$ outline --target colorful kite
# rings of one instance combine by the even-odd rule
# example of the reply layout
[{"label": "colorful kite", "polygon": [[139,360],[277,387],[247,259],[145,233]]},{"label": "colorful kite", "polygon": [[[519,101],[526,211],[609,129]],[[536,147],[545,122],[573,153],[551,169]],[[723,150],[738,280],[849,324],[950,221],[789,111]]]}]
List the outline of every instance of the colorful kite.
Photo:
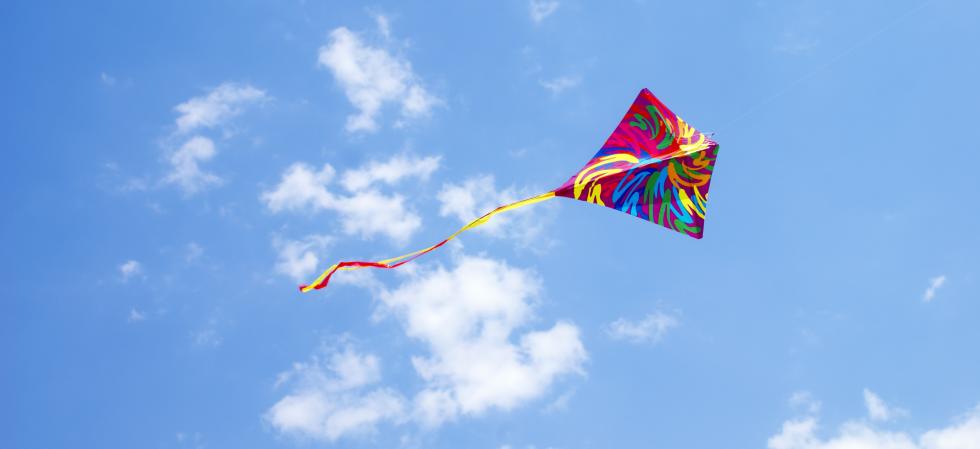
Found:
[{"label": "colorful kite", "polygon": [[564,197],[588,202],[618,210],[698,239],[702,238],[704,218],[710,180],[718,150],[718,144],[689,125],[670,110],[647,89],[643,89],[616,128],[597,153],[585,166],[557,189],[510,204],[499,207],[472,221],[439,243],[412,253],[380,261],[342,261],[331,266],[311,284],[299,287],[304,292],[325,287],[335,272],[369,267],[390,269],[398,267],[442,246],[463,232],[480,226],[497,214],[556,197]]}]

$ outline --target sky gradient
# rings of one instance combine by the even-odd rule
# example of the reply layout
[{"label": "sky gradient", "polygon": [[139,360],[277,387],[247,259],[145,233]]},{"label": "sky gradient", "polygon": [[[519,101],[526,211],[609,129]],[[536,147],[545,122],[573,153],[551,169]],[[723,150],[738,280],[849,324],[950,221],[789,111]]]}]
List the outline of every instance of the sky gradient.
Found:
[{"label": "sky gradient", "polygon": [[[980,113],[980,4],[964,0],[909,1],[597,2],[554,0],[487,2],[304,2],[4,2],[0,8],[2,75],[0,196],[7,207],[0,222],[4,313],[0,318],[2,448],[581,448],[980,449],[980,276],[979,144],[971,137]],[[602,208],[561,198],[514,212],[397,271],[339,273],[325,290],[302,295],[295,289],[337,260],[386,258],[425,247],[496,205],[554,189],[594,154],[642,87],[720,145],[702,241]]]}]

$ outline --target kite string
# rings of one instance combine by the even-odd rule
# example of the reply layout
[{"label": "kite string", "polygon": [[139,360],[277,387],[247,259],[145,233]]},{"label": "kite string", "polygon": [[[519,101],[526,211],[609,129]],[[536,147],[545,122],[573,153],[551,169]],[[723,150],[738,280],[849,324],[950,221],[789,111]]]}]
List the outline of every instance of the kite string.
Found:
[{"label": "kite string", "polygon": [[325,287],[333,274],[337,271],[348,271],[371,267],[389,269],[398,267],[440,247],[457,237],[461,233],[484,224],[495,215],[525,206],[550,199],[556,196],[555,191],[551,191],[499,207],[470,222],[442,241],[426,248],[403,255],[374,262],[366,261],[343,261],[336,263],[323,272],[317,279],[308,285],[299,286],[301,292],[307,292]]}]

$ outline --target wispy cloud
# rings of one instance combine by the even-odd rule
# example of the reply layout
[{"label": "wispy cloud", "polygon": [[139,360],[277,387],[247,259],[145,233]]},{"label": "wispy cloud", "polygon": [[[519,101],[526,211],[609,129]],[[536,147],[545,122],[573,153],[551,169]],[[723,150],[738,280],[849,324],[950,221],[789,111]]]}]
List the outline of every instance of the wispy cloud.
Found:
[{"label": "wispy cloud", "polygon": [[[318,64],[331,72],[350,102],[359,112],[348,117],[345,127],[350,132],[373,132],[379,128],[377,120],[384,105],[390,103],[400,106],[400,116],[394,125],[401,126],[411,120],[428,116],[435,107],[442,104],[442,100],[430,93],[413,70],[409,61],[394,54],[384,46],[372,46],[364,42],[359,35],[344,27],[331,31],[329,43],[319,49]],[[381,34],[390,39],[390,26],[385,16],[376,16]]]},{"label": "wispy cloud", "polygon": [[441,158],[435,156],[416,158],[399,155],[385,161],[372,161],[361,167],[348,170],[343,174],[341,182],[345,189],[352,192],[367,188],[376,183],[381,182],[392,185],[406,178],[428,179],[439,167]]},{"label": "wispy cloud", "polygon": [[310,361],[295,364],[291,370],[280,374],[276,386],[289,385],[290,391],[264,414],[264,420],[281,433],[331,442],[343,438],[374,433],[378,425],[384,422],[399,422],[405,419],[406,402],[399,393],[387,388],[374,387],[381,379],[380,360],[376,355],[358,352],[351,344],[341,349],[327,349],[312,357]]},{"label": "wispy cloud", "polygon": [[[461,223],[468,223],[499,206],[511,203],[530,196],[536,192],[521,190],[511,187],[500,189],[496,187],[494,177],[490,175],[479,175],[464,180],[462,183],[445,183],[437,194],[440,205],[440,216],[453,216]],[[548,215],[540,208],[517,209],[507,214],[499,215],[474,230],[491,237],[513,239],[523,246],[528,246],[534,243],[551,244],[551,240],[542,238],[549,221]]]},{"label": "wispy cloud", "polygon": [[199,432],[195,432],[189,433],[180,431],[175,434],[176,441],[180,447],[189,447],[197,449],[204,449],[207,447],[203,435]]},{"label": "wispy cloud", "polygon": [[143,271],[141,263],[135,260],[128,260],[119,266],[118,269],[120,273],[124,282],[134,277],[142,275]]},{"label": "wispy cloud", "polygon": [[841,425],[837,431],[826,437],[820,436],[818,418],[814,416],[787,420],[782,425],[781,431],[769,438],[767,445],[769,449],[838,449],[843,448],[866,449],[975,449],[980,448],[980,405],[946,426],[916,432],[904,430],[886,430],[875,427],[872,422],[860,419],[850,420]]},{"label": "wispy cloud", "polygon": [[375,14],[374,17],[378,31],[385,39],[390,39],[392,35],[391,28],[390,19],[386,15],[380,14]]},{"label": "wispy cloud", "polygon": [[547,414],[561,412],[567,410],[570,403],[575,394],[575,390],[569,390],[562,394],[544,407],[542,411]]},{"label": "wispy cloud", "polygon": [[479,257],[462,256],[453,270],[442,269],[416,273],[398,288],[379,294],[386,312],[395,315],[403,325],[408,336],[422,342],[430,351],[430,355],[412,357],[413,366],[426,385],[415,397],[414,417],[423,427],[434,427],[463,415],[477,415],[489,409],[509,410],[544,394],[560,376],[581,371],[587,356],[575,325],[564,321],[557,322],[550,329],[527,331],[512,342],[512,335],[530,322],[533,316],[532,302],[540,290],[540,281],[531,271],[511,267],[500,261]]},{"label": "wispy cloud", "polygon": [[925,291],[923,295],[923,300],[927,302],[932,301],[935,297],[937,291],[946,283],[947,277],[944,275],[940,275],[931,279],[930,279],[928,288]]},{"label": "wispy cloud", "polygon": [[215,348],[219,346],[223,343],[223,339],[216,328],[214,327],[215,323],[212,321],[204,328],[191,332],[190,335],[191,341],[195,346],[207,348]]},{"label": "wispy cloud", "polygon": [[176,105],[174,110],[179,113],[176,123],[178,133],[189,133],[201,128],[210,128],[225,123],[230,119],[241,114],[246,106],[250,104],[259,103],[268,99],[266,92],[250,85],[230,82],[225,82],[212,90],[206,95],[192,98],[183,103]]},{"label": "wispy cloud", "polygon": [[191,242],[185,246],[185,260],[187,263],[191,263],[197,260],[202,256],[204,252],[204,248],[196,242]]},{"label": "wispy cloud", "polygon": [[[278,431],[331,441],[350,435],[370,434],[382,423],[396,425],[413,424],[422,429],[431,429],[464,416],[477,416],[489,410],[508,411],[541,397],[563,376],[581,372],[587,357],[577,326],[565,321],[558,321],[546,330],[522,330],[534,321],[533,305],[541,288],[540,281],[532,271],[512,267],[501,261],[480,257],[461,256],[454,267],[408,272],[406,281],[392,290],[375,286],[373,293],[380,303],[375,315],[377,319],[395,318],[409,337],[422,343],[428,352],[411,356],[412,366],[422,383],[414,395],[404,395],[391,388],[381,385],[380,362],[376,356],[360,353],[347,344],[314,357],[310,362],[298,364],[278,377],[277,385],[291,385],[292,391],[274,405],[264,417]],[[564,407],[572,396],[570,391],[552,402],[554,411]]]},{"label": "wispy cloud", "polygon": [[100,79],[104,85],[111,87],[116,85],[117,81],[116,78],[110,75],[105,72],[101,72],[100,75]]},{"label": "wispy cloud", "polygon": [[814,414],[819,413],[822,405],[820,401],[813,396],[809,391],[802,390],[792,393],[788,401],[789,405],[794,408],[803,410],[810,414]]},{"label": "wispy cloud", "polygon": [[870,418],[875,421],[889,421],[896,418],[907,416],[909,414],[906,410],[888,405],[887,403],[871,390],[865,388],[863,391],[864,402]]},{"label": "wispy cloud", "polygon": [[127,322],[138,322],[146,320],[146,315],[144,312],[140,311],[135,308],[131,308],[127,318]]},{"label": "wispy cloud", "polygon": [[163,180],[167,183],[176,184],[188,195],[194,194],[211,185],[217,185],[222,183],[222,179],[213,173],[202,170],[200,164],[208,161],[214,157],[216,153],[214,142],[210,139],[202,136],[194,136],[178,148],[168,159],[172,169]]},{"label": "wispy cloud", "polygon": [[[163,179],[163,183],[176,185],[188,196],[195,194],[211,186],[219,185],[223,182],[221,177],[202,168],[202,164],[214,158],[218,152],[214,140],[202,134],[205,130],[223,125],[233,118],[241,114],[249,105],[261,103],[270,99],[265,91],[246,84],[225,82],[204,95],[192,98],[174,107],[178,115],[175,122],[176,129],[167,142],[182,142],[176,149],[168,148],[170,153],[167,160],[170,166],[169,171]],[[196,134],[187,137],[192,132]]]},{"label": "wispy cloud", "polygon": [[530,17],[534,23],[539,23],[555,12],[559,8],[560,4],[557,0],[530,0],[529,5],[529,11]]},{"label": "wispy cloud", "polygon": [[297,282],[306,281],[319,267],[321,260],[319,256],[331,241],[331,237],[324,235],[310,235],[300,240],[293,240],[283,239],[277,236],[273,238],[273,246],[278,250],[278,260],[275,266],[277,272],[287,276]]},{"label": "wispy cloud", "polygon": [[539,81],[540,85],[550,92],[554,95],[559,95],[566,90],[580,85],[581,81],[581,77],[577,76],[563,76],[548,80],[543,80]]},{"label": "wispy cloud", "polygon": [[405,197],[399,194],[384,194],[380,189],[383,185],[391,186],[410,178],[425,180],[439,167],[439,157],[419,157],[397,156],[387,162],[371,162],[362,167],[345,171],[340,177],[339,185],[349,193],[336,193],[327,189],[337,177],[335,168],[326,163],[319,171],[304,163],[295,163],[285,171],[276,187],[261,194],[260,199],[273,214],[285,211],[304,211],[311,213],[327,210],[337,213],[340,218],[343,231],[350,235],[358,235],[367,238],[380,234],[388,237],[397,243],[404,243],[421,225],[421,218],[407,206]]},{"label": "wispy cloud", "polygon": [[680,323],[677,317],[661,311],[656,311],[639,320],[630,320],[626,318],[619,318],[606,326],[606,333],[612,338],[618,340],[623,340],[635,343],[646,343],[655,344],[661,341],[668,331],[680,325]]}]

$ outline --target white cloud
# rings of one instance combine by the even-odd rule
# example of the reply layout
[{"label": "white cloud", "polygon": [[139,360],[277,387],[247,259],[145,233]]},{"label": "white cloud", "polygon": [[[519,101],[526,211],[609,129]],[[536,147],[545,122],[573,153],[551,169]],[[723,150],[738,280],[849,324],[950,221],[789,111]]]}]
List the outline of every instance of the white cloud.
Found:
[{"label": "white cloud", "polygon": [[261,199],[272,212],[310,210],[329,209],[335,201],[334,196],[325,188],[335,176],[335,171],[332,166],[326,163],[320,171],[316,171],[308,165],[303,163],[295,163],[284,171],[279,184],[272,190],[261,193]]},{"label": "white cloud", "polygon": [[[441,204],[440,209],[440,216],[454,216],[463,224],[468,223],[499,206],[514,202],[532,195],[523,194],[512,187],[501,190],[496,189],[493,175],[483,175],[469,178],[461,184],[448,183],[443,185],[437,197]],[[549,221],[547,214],[543,212],[542,205],[518,209],[499,215],[474,230],[489,236],[512,239],[516,239],[521,243],[526,245],[538,240]]]},{"label": "white cloud", "polygon": [[415,397],[415,418],[425,426],[434,426],[462,415],[477,415],[489,409],[509,410],[544,394],[557,378],[566,374],[580,372],[587,355],[579,337],[579,329],[571,323],[560,321],[547,330],[527,331],[514,342],[511,336],[533,318],[532,302],[540,290],[540,282],[531,272],[511,267],[502,262],[484,258],[463,256],[452,271],[439,268],[432,271],[416,274],[396,289],[382,292],[380,297],[387,311],[395,315],[403,325],[408,336],[424,342],[431,352],[428,357],[416,356],[411,359],[416,371],[427,384]]},{"label": "white cloud", "polygon": [[386,388],[367,388],[381,381],[380,361],[375,355],[360,353],[348,344],[343,350],[324,350],[325,361],[315,355],[308,363],[295,363],[292,370],[280,374],[277,385],[290,384],[290,392],[270,408],[264,416],[265,421],[277,430],[286,434],[332,442],[341,438],[372,433],[383,422],[401,422],[405,415],[405,401],[398,393]]},{"label": "white cloud", "polygon": [[922,432],[917,437],[911,432],[878,429],[868,422],[857,420],[848,421],[841,425],[836,434],[825,438],[818,435],[819,426],[817,417],[810,417],[787,420],[783,423],[781,431],[768,440],[768,449],[980,449],[980,407],[977,407],[947,426]]},{"label": "white cloud", "polygon": [[[484,175],[467,179],[461,184],[445,183],[437,196],[441,204],[440,211],[440,216],[454,216],[462,223],[468,223],[499,206],[513,202],[519,199],[516,193],[511,188],[500,192],[496,189],[493,175]],[[511,218],[507,215],[501,215],[476,229],[496,235]]]},{"label": "white cloud", "polygon": [[363,167],[346,171],[342,178],[342,184],[348,191],[353,192],[366,188],[379,181],[392,185],[405,178],[414,177],[425,181],[440,166],[440,157],[433,156],[421,158],[409,157],[400,155],[383,162],[372,161]]},{"label": "white cloud", "polygon": [[319,255],[330,242],[330,237],[323,235],[310,235],[301,240],[293,240],[283,239],[277,236],[273,238],[273,247],[278,250],[278,259],[275,266],[276,271],[291,278],[298,283],[304,281],[318,269],[320,264]]},{"label": "white cloud", "polygon": [[923,295],[923,300],[928,302],[933,300],[938,289],[942,287],[945,283],[947,279],[945,275],[941,275],[930,279],[930,285],[926,290]]},{"label": "white cloud", "polygon": [[543,408],[543,413],[555,413],[565,411],[568,407],[571,400],[575,393],[575,390],[569,390],[561,395]]},{"label": "white cloud", "polygon": [[123,279],[123,281],[127,281],[133,277],[137,276],[142,274],[142,266],[139,261],[133,260],[128,260],[119,266],[119,271]]},{"label": "white cloud", "polygon": [[769,438],[767,446],[770,449],[808,449],[814,447],[815,439],[814,434],[817,424],[815,418],[806,418],[804,419],[792,420],[784,422],[780,433]]},{"label": "white cloud", "polygon": [[185,102],[177,105],[174,109],[180,114],[176,120],[177,129],[178,133],[188,133],[199,128],[209,128],[223,123],[229,119],[241,114],[245,105],[263,101],[268,98],[265,92],[250,85],[226,82],[220,85],[204,96],[192,98]]},{"label": "white cloud", "polygon": [[199,164],[213,158],[216,153],[214,144],[211,139],[201,136],[195,136],[183,144],[170,158],[171,170],[165,178],[165,182],[178,185],[188,195],[196,193],[209,185],[221,184],[222,180],[214,174],[202,170]]},{"label": "white cloud", "polygon": [[900,417],[907,416],[908,412],[902,409],[890,406],[876,394],[865,387],[863,391],[864,401],[869,417],[874,421],[888,421]]},{"label": "white cloud", "polygon": [[388,17],[382,14],[376,14],[374,17],[379,33],[386,39],[391,39],[391,32],[390,21]]},{"label": "white cloud", "polygon": [[[350,132],[378,130],[377,118],[386,102],[400,106],[400,118],[396,123],[396,127],[408,120],[428,116],[435,107],[443,102],[428,92],[421,84],[419,77],[413,72],[410,62],[391,53],[385,48],[371,46],[363,42],[359,36],[344,26],[331,31],[329,43],[319,49],[318,63],[322,67],[329,69],[351,103],[360,112],[347,118],[346,129]],[[390,37],[390,29],[386,18],[378,21],[381,32],[386,38]]]},{"label": "white cloud", "polygon": [[[265,92],[250,85],[225,82],[203,96],[192,98],[174,108],[179,114],[176,120],[176,130],[165,145],[170,154],[167,160],[171,168],[163,180],[164,183],[178,185],[186,195],[193,195],[209,186],[222,184],[222,179],[215,174],[202,169],[201,164],[212,159],[218,153],[213,140],[199,133],[183,140],[187,134],[221,125],[244,111],[245,106],[264,101],[268,98]],[[170,145],[178,138],[184,142],[174,151]]]},{"label": "white cloud", "polygon": [[378,184],[394,185],[407,178],[425,179],[438,167],[439,161],[438,157],[416,158],[398,156],[390,161],[382,163],[372,162],[363,167],[345,171],[341,177],[341,186],[348,190],[348,194],[339,194],[328,191],[327,186],[331,184],[336,176],[336,171],[327,163],[318,172],[307,164],[297,163],[285,170],[280,182],[274,189],[262,193],[261,199],[272,212],[299,211],[318,212],[326,209],[339,215],[342,229],[345,234],[368,238],[381,234],[400,244],[406,242],[421,225],[421,218],[406,205],[406,198],[399,194],[384,194],[377,188]]},{"label": "white cloud", "polygon": [[[376,356],[359,353],[346,343],[342,349],[327,350],[277,376],[276,386],[290,385],[290,391],[265,413],[265,420],[282,433],[333,441],[348,435],[372,433],[382,422],[397,425],[412,423],[428,430],[463,416],[474,416],[491,409],[510,410],[540,397],[562,376],[581,372],[587,356],[579,336],[578,327],[560,320],[547,329],[518,332],[534,320],[533,303],[540,290],[540,282],[532,272],[511,267],[502,262],[486,258],[461,256],[453,270],[439,269],[407,272],[408,279],[391,291],[374,283],[371,290],[380,301],[375,317],[395,317],[407,335],[425,344],[429,354],[411,356],[412,365],[423,382],[410,402],[400,393],[381,384],[380,363]],[[567,405],[572,392],[566,392],[548,407],[557,411]]]},{"label": "white cloud", "polygon": [[182,432],[177,432],[175,435],[178,445],[182,447],[192,447],[198,449],[203,449],[207,447],[205,443],[203,435],[199,432],[188,433]]},{"label": "white cloud", "polygon": [[648,343],[655,344],[662,340],[668,331],[678,326],[680,321],[675,317],[661,311],[657,311],[646,315],[643,319],[636,321],[632,321],[625,318],[620,318],[609,324],[606,329],[607,334],[614,339],[619,340],[624,340],[635,343]]},{"label": "white cloud", "polygon": [[134,308],[131,308],[130,312],[127,318],[127,322],[134,322],[145,321],[146,317],[145,313]]},{"label": "white cloud", "polygon": [[561,4],[555,0],[530,0],[529,5],[530,18],[536,23],[539,23],[556,11]]},{"label": "white cloud", "polygon": [[385,235],[398,244],[403,244],[408,241],[412,234],[421,227],[421,218],[407,207],[405,197],[399,194],[386,195],[374,190],[369,190],[346,196],[339,196],[334,207],[340,216],[343,233],[350,235],[358,235],[363,238],[369,238],[375,235]]},{"label": "white cloud", "polygon": [[788,401],[791,407],[805,410],[808,414],[814,414],[819,413],[822,405],[820,401],[813,396],[809,391],[801,390],[793,393],[790,397]]},{"label": "white cloud", "polygon": [[194,262],[203,255],[204,249],[203,247],[195,242],[191,242],[186,246],[185,255],[185,261],[188,263]]},{"label": "white cloud", "polygon": [[413,407],[414,413],[414,419],[422,426],[426,428],[434,428],[440,426],[442,423],[456,419],[460,411],[459,404],[451,392],[447,390],[431,389],[424,389],[415,395]]},{"label": "white cloud", "polygon": [[930,430],[924,433],[920,438],[921,447],[925,449],[980,449],[980,405],[973,410],[963,416],[954,424],[944,428]]},{"label": "white cloud", "polygon": [[223,340],[221,336],[215,328],[213,327],[215,323],[213,321],[209,323],[209,327],[191,332],[190,336],[193,344],[199,347],[205,347],[216,348],[222,344]]},{"label": "white cloud", "polygon": [[115,85],[117,81],[116,78],[110,75],[105,72],[101,72],[100,74],[100,78],[103,83],[107,86],[111,87]]},{"label": "white cloud", "polygon": [[581,77],[577,76],[563,76],[548,80],[543,80],[539,81],[540,85],[549,91],[554,95],[558,95],[567,89],[575,87],[581,84]]}]

